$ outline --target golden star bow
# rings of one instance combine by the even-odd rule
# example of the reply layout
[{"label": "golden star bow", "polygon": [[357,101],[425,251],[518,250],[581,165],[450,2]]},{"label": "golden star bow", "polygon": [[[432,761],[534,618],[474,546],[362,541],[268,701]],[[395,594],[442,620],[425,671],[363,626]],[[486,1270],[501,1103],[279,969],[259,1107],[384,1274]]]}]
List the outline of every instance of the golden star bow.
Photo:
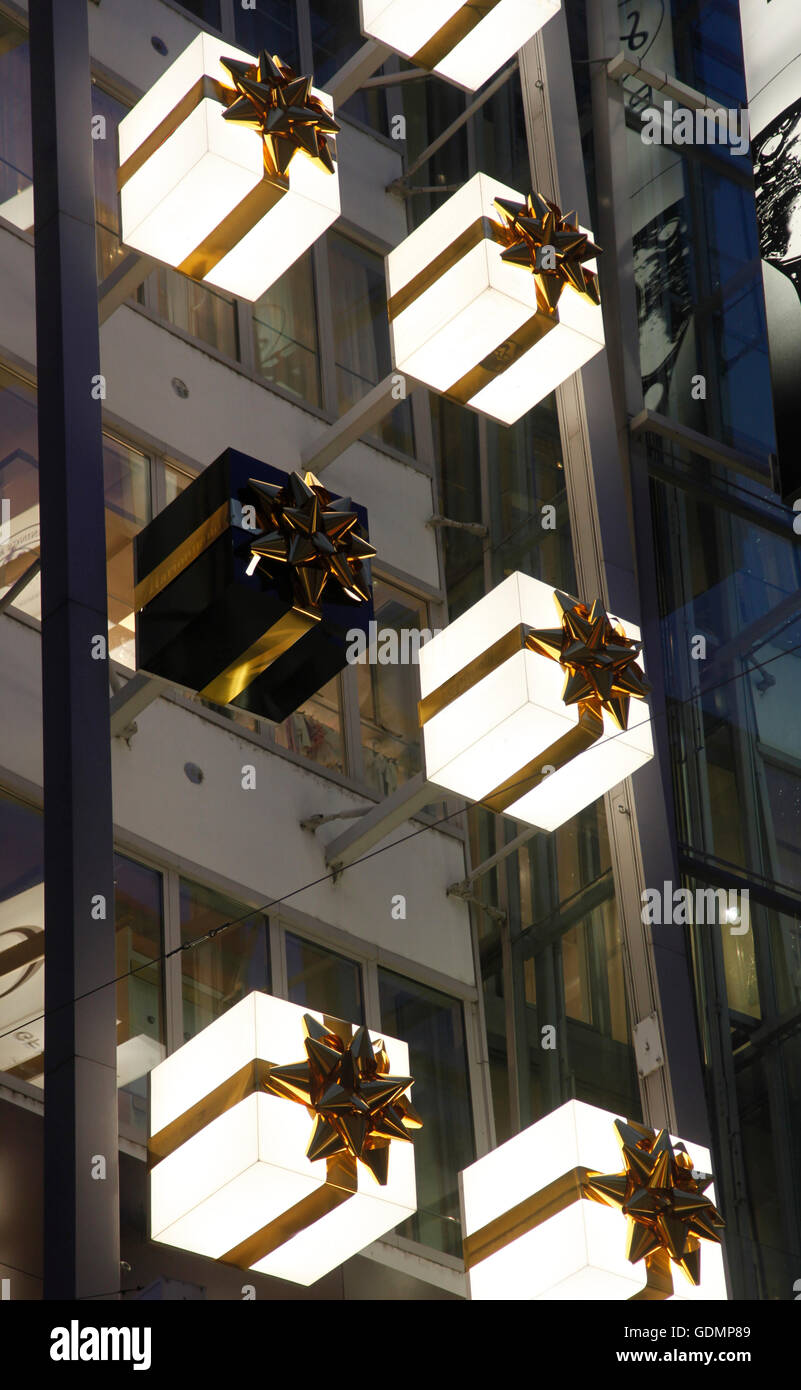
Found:
[{"label": "golden star bow", "polygon": [[695,1171],[690,1155],[682,1143],[673,1144],[667,1131],[656,1132],[636,1123],[617,1120],[615,1125],[622,1151],[624,1171],[618,1174],[591,1175],[585,1180],[591,1196],[609,1205],[619,1207],[628,1219],[627,1259],[632,1263],[664,1251],[695,1286],[700,1282],[700,1240],[705,1239],[719,1244],[725,1223],[714,1204],[704,1193],[713,1176]]},{"label": "golden star bow", "polygon": [[506,249],[501,253],[504,261],[531,270],[535,277],[538,306],[543,313],[554,314],[563,291],[568,286],[595,306],[601,304],[597,273],[586,268],[586,262],[601,254],[600,250],[580,228],[575,213],[562,214],[558,206],[535,192],[530,194],[525,204],[519,204],[503,198],[495,198],[494,203],[503,220],[501,225]]},{"label": "golden star bow", "polygon": [[301,151],[331,174],[336,168],[327,138],[341,129],[321,100],[312,94],[312,76],[299,76],[279,58],[262,50],[256,66],[231,58],[222,58],[221,62],[231,75],[238,95],[223,114],[224,119],[258,131],[263,138],[265,173],[284,177],[295,154]]},{"label": "golden star bow", "polygon": [[600,716],[605,709],[620,730],[627,729],[631,696],[642,700],[652,688],[637,661],[642,644],[627,637],[621,627],[613,622],[598,600],[590,608],[555,590],[554,597],[562,625],[554,629],[534,630],[528,635],[527,646],[560,663],[566,673],[562,696],[565,704],[587,704]]},{"label": "golden star bow", "polygon": [[268,1092],[304,1104],[316,1121],[306,1154],[309,1161],[348,1153],[365,1164],[382,1186],[387,1184],[390,1144],[393,1139],[411,1141],[410,1129],[419,1129],[423,1125],[406,1094],[413,1083],[412,1077],[389,1075],[389,1061],[382,1041],[373,1044],[365,1027],[358,1028],[350,1040],[333,1029],[333,1022],[320,1023],[309,1013],[303,1017],[307,1061],[271,1068],[265,1087]]},{"label": "golden star bow", "polygon": [[292,472],[285,487],[251,479],[250,484],[257,496],[260,511],[267,524],[251,546],[253,557],[291,568],[296,601],[306,610],[317,611],[329,582],[337,583],[347,597],[356,602],[370,602],[370,588],[364,565],[377,553],[364,537],[351,498],[333,499],[314,474]]}]

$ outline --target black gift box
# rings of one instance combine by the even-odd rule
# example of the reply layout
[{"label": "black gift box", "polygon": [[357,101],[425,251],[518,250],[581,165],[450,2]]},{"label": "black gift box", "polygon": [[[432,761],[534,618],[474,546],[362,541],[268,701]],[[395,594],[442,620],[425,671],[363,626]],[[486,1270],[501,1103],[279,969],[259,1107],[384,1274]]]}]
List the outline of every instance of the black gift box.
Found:
[{"label": "black gift box", "polygon": [[[374,605],[347,597],[338,582],[328,581],[315,617],[299,609],[290,565],[262,561],[251,575],[252,545],[259,532],[242,525],[244,507],[255,507],[257,518],[264,514],[250,479],[278,486],[288,485],[288,474],[230,448],[216,460],[134,539],[137,667],[221,703],[227,703],[275,721],[284,720],[346,666],[347,633],[360,629],[366,636]],[[363,538],[367,538],[367,510],[353,503]],[[363,577],[369,587],[369,563],[365,563]],[[225,693],[239,688],[245,686],[231,698]]]}]

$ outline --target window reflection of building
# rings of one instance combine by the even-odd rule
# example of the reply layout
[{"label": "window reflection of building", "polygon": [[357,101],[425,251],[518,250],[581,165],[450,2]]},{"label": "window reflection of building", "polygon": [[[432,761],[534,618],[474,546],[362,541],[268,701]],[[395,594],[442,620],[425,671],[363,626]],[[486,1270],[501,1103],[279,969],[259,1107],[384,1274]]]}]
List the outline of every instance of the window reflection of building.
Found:
[{"label": "window reflection of building", "polygon": [[277,745],[298,754],[319,766],[341,772],[345,772],[345,745],[342,712],[342,695],[340,677],[335,677],[301,707],[275,728],[275,741]]},{"label": "window reflection of building", "polygon": [[29,114],[30,105],[29,50],[25,30],[0,14],[0,217],[25,231],[33,227],[32,154]]},{"label": "window reflection of building", "polygon": [[285,935],[285,948],[288,989],[287,996],[292,1002],[356,1024],[364,1023],[363,987],[360,968],[357,963],[317,943],[313,943],[287,931]]},{"label": "window reflection of building", "polygon": [[234,923],[218,936],[181,952],[183,1017],[183,1041],[188,1040],[254,990],[268,990],[270,983],[266,920],[262,913],[249,911],[242,903],[211,888],[182,878],[180,882],[180,920],[181,942],[185,946],[226,923]]},{"label": "window reflection of building", "polygon": [[[375,580],[374,585],[374,609],[379,641],[376,649],[356,665],[365,779],[371,787],[382,795],[389,795],[421,769],[420,737],[416,712],[419,684],[416,662],[412,659],[418,648],[416,635],[429,630],[427,604],[383,581]],[[394,647],[386,634],[398,635]]]},{"label": "window reflection of building", "polygon": [[[44,1085],[44,950],[45,946],[43,821],[40,812],[20,801],[0,792],[0,1035],[0,1072],[39,1088]],[[116,989],[119,1118],[129,1134],[142,1138],[146,1131],[146,1075],[165,1054],[165,1027],[161,954],[163,949],[162,874],[119,853],[114,856],[116,968],[119,978]],[[14,950],[11,969],[4,968],[3,953]]]},{"label": "window reflection of building", "polygon": [[408,1042],[410,1053],[410,1071],[415,1083],[410,1094],[415,1107],[426,1117],[424,1127],[414,1135],[418,1199],[418,1212],[397,1228],[397,1234],[460,1257],[461,1243],[457,1174],[475,1158],[463,1007],[460,1002],[430,988],[383,969],[379,971],[381,1023],[390,1035]]},{"label": "window reflection of building", "polygon": [[[104,435],[104,477],[106,501],[107,570],[109,615],[109,655],[132,668],[134,664],[133,567],[132,539],[151,516],[150,462],[140,451],[117,439]],[[0,542],[0,593],[5,592],[39,554],[38,457],[35,393],[20,379],[0,370],[0,455],[0,494],[10,502],[10,538]],[[16,607],[37,619],[40,615],[40,581],[37,575],[20,595]]]},{"label": "window reflection of building", "polygon": [[[327,235],[334,330],[334,352],[338,414],[344,414],[391,370],[384,264],[381,257],[334,231]],[[385,442],[411,454],[414,448],[410,402],[402,401],[377,429]]]},{"label": "window reflection of building", "polygon": [[254,363],[257,374],[278,385],[310,404],[319,406],[321,402],[317,324],[311,252],[306,252],[253,306]]}]

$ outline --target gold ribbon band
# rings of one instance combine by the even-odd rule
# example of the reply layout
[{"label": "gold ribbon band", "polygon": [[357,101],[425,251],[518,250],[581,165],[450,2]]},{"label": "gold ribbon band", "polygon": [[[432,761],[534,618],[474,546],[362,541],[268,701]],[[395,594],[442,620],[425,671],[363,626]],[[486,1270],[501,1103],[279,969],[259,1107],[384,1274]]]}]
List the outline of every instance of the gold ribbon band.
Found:
[{"label": "gold ribbon band", "polygon": [[280,200],[289,189],[288,178],[265,174],[262,179],[240,202],[177,267],[179,271],[197,280],[203,279],[262,219]]},{"label": "gold ribbon band", "polygon": [[204,99],[213,99],[226,107],[236,94],[208,74],[203,74],[191,87],[168,114],[145,139],[120,167],[117,178],[118,190],[122,188],[144,164],[172,135]]},{"label": "gold ribbon band", "polygon": [[479,25],[488,14],[499,4],[501,0],[471,0],[459,9],[409,60],[415,66],[432,69],[446,57],[451,50]]},{"label": "gold ribbon band", "polygon": [[349,1155],[339,1155],[327,1160],[326,1184],[307,1196],[255,1233],[220,1257],[221,1262],[241,1268],[251,1268],[304,1229],[324,1217],[351,1198],[357,1190],[356,1161]]},{"label": "gold ribbon band", "polygon": [[187,568],[212,544],[225,532],[230,520],[230,504],[226,501],[170,553],[168,557],[141,579],[134,588],[134,608],[137,612],[154,598]]},{"label": "gold ribbon band", "polygon": [[262,1089],[267,1081],[272,1064],[261,1059],[250,1061],[192,1106],[151,1137],[148,1146],[148,1168],[153,1167],[222,1115],[246,1098]]},{"label": "gold ribbon band", "polygon": [[533,1194],[464,1239],[464,1261],[467,1269],[471,1269],[587,1195],[584,1184],[592,1171],[580,1166],[567,1172],[538,1192]]},{"label": "gold ribbon band", "polygon": [[557,315],[548,315],[538,311],[513,334],[495,349],[481,362],[462,377],[443,393],[450,399],[464,405],[468,404],[478,393],[517,362],[520,358],[545,337],[559,321]]},{"label": "gold ribbon band", "polygon": [[481,805],[493,812],[501,814],[523,797],[532,791],[553,772],[564,766],[595,743],[603,734],[603,718],[585,704],[580,704],[578,723],[511,777],[481,798]]},{"label": "gold ribbon band", "polygon": [[[586,1185],[588,1177],[597,1175],[595,1171],[578,1165],[463,1240],[465,1268],[471,1269],[580,1200],[594,1201],[606,1205]],[[669,1259],[665,1251],[659,1251],[645,1258],[646,1284],[629,1301],[660,1301],[671,1297],[674,1291]]]},{"label": "gold ribbon band", "polygon": [[432,718],[526,647],[527,638],[532,629],[524,624],[519,624],[510,630],[477,657],[418,702],[419,726],[423,727]]},{"label": "gold ribbon band", "polygon": [[273,625],[234,662],[222,671],[218,676],[199,692],[201,697],[225,705],[236,699],[248,686],[297,641],[321,621],[321,614],[315,614],[295,606]]},{"label": "gold ribbon band", "polygon": [[504,245],[503,227],[488,216],[482,216],[477,219],[415,276],[388,300],[388,313],[390,321],[395,319],[466,255],[486,239]]}]

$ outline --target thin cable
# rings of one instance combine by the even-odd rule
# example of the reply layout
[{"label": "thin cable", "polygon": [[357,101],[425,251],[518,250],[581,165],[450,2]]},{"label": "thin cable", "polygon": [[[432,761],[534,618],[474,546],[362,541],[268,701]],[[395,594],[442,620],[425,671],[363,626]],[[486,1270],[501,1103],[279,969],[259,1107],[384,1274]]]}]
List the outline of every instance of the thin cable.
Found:
[{"label": "thin cable", "polygon": [[[102,990],[107,989],[180,953],[191,950],[255,916],[266,914],[273,908],[345,872],[463,814],[464,806],[432,822],[427,823],[399,839],[370,851],[339,870],[334,869],[318,878],[224,923],[219,924],[200,936],[162,953],[108,981],[89,990],[68,1001],[0,1034],[0,1040],[17,1032],[18,1027],[41,1021],[61,1010],[80,1002]],[[801,643],[759,663],[753,663],[750,667],[683,700],[673,702],[673,707],[693,703],[723,687],[794,653],[801,650]],[[628,731],[622,730],[605,739],[605,746],[615,739],[623,736]],[[654,722],[655,714],[651,711],[648,718],[638,727],[643,728]],[[520,778],[521,785],[528,781],[529,776]],[[660,717],[668,717],[668,710],[660,713]],[[512,788],[517,782],[509,782]]]}]

